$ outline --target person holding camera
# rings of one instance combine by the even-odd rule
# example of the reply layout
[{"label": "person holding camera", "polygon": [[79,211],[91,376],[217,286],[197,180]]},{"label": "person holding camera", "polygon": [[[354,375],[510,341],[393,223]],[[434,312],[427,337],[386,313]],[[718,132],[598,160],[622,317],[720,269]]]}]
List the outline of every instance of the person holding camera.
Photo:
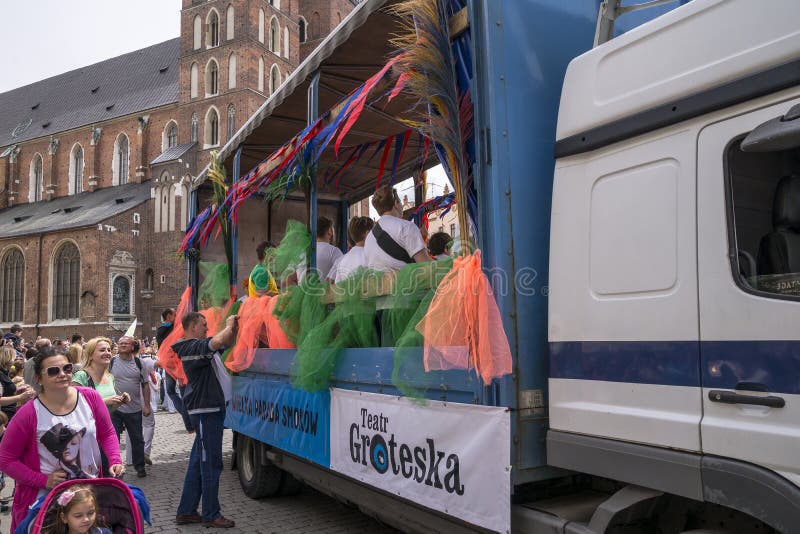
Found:
[{"label": "person holding camera", "polygon": [[149,379],[148,375],[140,359],[136,355],[140,349],[138,341],[128,336],[122,336],[118,342],[118,355],[109,362],[109,370],[114,377],[116,389],[119,394],[126,395],[129,400],[121,405],[112,413],[111,418],[119,440],[123,430],[127,430],[130,440],[129,447],[131,447],[133,464],[138,476],[143,477],[147,476],[145,468],[145,457],[143,427],[143,418],[151,414],[151,405]]}]

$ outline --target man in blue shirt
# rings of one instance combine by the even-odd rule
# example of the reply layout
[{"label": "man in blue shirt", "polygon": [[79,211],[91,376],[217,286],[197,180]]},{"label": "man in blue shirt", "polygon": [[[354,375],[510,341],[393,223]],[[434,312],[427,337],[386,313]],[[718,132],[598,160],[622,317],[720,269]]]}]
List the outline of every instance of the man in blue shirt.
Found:
[{"label": "man in blue shirt", "polygon": [[[207,321],[199,312],[190,312],[181,319],[185,337],[171,346],[181,360],[188,382],[183,390],[183,402],[196,432],[175,521],[178,525],[203,522],[204,526],[218,528],[233,528],[236,522],[222,517],[218,495],[220,476],[223,468],[222,445],[226,403],[230,397],[231,384],[218,353],[234,343],[238,327],[238,316],[227,317],[224,329],[212,337],[207,337]],[[202,517],[196,512],[202,498]]]}]

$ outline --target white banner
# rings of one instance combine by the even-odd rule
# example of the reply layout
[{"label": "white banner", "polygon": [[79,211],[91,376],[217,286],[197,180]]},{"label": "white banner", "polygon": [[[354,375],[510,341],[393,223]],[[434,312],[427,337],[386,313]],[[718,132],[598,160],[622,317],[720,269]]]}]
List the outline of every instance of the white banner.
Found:
[{"label": "white banner", "polygon": [[331,396],[331,468],[355,479],[478,526],[505,533],[510,531],[510,414],[503,408],[433,401],[416,403],[406,398],[338,389],[333,389]]}]

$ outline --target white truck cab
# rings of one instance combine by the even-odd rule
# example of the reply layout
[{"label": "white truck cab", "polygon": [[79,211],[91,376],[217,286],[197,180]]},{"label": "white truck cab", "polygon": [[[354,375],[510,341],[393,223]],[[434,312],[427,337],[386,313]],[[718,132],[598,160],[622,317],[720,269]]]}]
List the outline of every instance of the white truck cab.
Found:
[{"label": "white truck cab", "polygon": [[549,314],[550,357],[548,463],[738,510],[783,532],[800,532],[800,493],[800,101],[800,1],[695,0],[573,59],[566,73],[558,119],[551,230]]}]

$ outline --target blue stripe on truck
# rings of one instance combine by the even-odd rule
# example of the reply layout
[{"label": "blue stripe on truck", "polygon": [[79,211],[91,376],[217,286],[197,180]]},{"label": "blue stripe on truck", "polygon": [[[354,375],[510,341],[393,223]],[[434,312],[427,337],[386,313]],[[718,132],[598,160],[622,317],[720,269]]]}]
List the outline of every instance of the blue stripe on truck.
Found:
[{"label": "blue stripe on truck", "polygon": [[695,341],[588,341],[584,342],[550,342],[550,378],[594,380],[694,387],[702,387],[734,390],[739,382],[751,382],[765,385],[770,392],[789,394],[800,394],[800,341],[708,341],[700,343]]}]

